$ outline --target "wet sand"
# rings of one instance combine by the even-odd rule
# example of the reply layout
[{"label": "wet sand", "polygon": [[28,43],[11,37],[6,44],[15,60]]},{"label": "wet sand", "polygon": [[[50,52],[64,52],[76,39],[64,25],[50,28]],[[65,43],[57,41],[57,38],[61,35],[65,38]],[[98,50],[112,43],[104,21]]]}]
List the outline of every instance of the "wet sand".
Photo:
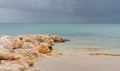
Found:
[{"label": "wet sand", "polygon": [[76,56],[72,55],[74,56],[70,55],[65,55],[57,57],[54,56],[41,58],[39,62],[36,62],[34,66],[40,68],[41,70],[42,71],[120,71],[120,56],[103,56],[105,55],[95,56],[88,55],[84,54],[86,55],[74,55]]}]

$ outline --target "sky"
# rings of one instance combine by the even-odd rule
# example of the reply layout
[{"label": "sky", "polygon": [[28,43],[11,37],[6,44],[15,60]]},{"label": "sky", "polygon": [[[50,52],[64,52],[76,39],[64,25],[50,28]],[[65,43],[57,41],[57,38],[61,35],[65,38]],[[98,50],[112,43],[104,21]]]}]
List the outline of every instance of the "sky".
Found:
[{"label": "sky", "polygon": [[120,23],[120,0],[0,0],[0,23]]}]

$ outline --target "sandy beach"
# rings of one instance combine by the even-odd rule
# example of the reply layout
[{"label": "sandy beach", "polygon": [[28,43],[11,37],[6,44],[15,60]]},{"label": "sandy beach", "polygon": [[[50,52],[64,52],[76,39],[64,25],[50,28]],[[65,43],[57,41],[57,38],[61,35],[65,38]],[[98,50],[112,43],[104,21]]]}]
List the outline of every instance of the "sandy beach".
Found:
[{"label": "sandy beach", "polygon": [[35,63],[35,67],[37,67],[41,69],[41,71],[120,71],[120,66],[119,68],[120,64],[120,57],[118,56],[106,56],[102,55],[98,56],[94,56],[83,54],[81,55],[77,55],[73,56],[65,55],[57,57],[51,56],[53,57],[49,57],[41,58],[40,61]]},{"label": "sandy beach", "polygon": [[120,71],[120,9],[120,0],[0,0],[0,71]]}]

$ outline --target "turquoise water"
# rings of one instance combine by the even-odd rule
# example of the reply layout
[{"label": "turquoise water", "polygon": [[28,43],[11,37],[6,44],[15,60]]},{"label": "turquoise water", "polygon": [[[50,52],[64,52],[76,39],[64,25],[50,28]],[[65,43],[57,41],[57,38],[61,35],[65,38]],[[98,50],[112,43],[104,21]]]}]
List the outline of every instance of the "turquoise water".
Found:
[{"label": "turquoise water", "polygon": [[[68,50],[69,48],[77,51],[80,52],[81,49],[78,48],[88,47],[92,48],[93,47],[101,48],[110,52],[113,52],[120,53],[120,24],[28,24],[30,23],[26,24],[13,24],[7,23],[9,24],[0,24],[0,35],[10,35],[12,36],[24,34],[53,34],[58,35],[62,37],[70,39],[71,41],[65,43],[57,44],[63,47],[66,47]],[[60,46],[59,48],[61,48]]]}]

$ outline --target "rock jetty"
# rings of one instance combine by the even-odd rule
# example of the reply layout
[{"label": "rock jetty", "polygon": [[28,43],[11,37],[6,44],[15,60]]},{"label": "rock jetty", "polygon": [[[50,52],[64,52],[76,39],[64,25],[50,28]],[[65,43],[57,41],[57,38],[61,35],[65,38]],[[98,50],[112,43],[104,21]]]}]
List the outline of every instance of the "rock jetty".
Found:
[{"label": "rock jetty", "polygon": [[46,54],[51,53],[53,44],[55,43],[53,42],[64,42],[69,40],[65,39],[59,37],[55,35],[45,35],[37,34],[33,35],[27,34],[27,35],[11,36],[1,36],[0,39],[0,71],[40,71],[40,69],[38,68],[33,68],[33,67],[35,60],[36,59],[42,55],[42,54]]}]

